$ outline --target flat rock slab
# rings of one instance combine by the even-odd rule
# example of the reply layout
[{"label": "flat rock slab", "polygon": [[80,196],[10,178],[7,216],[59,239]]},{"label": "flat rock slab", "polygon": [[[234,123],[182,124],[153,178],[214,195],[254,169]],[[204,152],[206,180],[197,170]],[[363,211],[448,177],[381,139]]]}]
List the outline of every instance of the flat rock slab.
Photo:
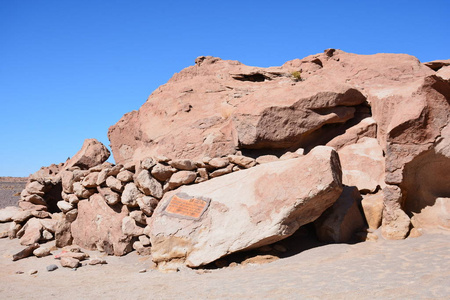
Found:
[{"label": "flat rock slab", "polygon": [[264,164],[247,170],[236,172],[195,185],[182,187],[165,195],[159,204],[152,218],[150,235],[153,261],[162,269],[168,269],[183,265],[194,267],[204,265],[233,252],[250,249],[273,243],[291,235],[301,226],[315,220],[336,201],[342,191],[340,162],[336,152],[331,147],[317,147],[306,156],[295,159]]},{"label": "flat rock slab", "polygon": [[76,219],[71,225],[71,230],[73,237],[73,243],[87,249],[104,251],[108,254],[113,255],[123,255],[131,251],[131,237],[127,236],[122,233],[122,219],[128,215],[128,211],[126,206],[118,207],[110,207],[100,194],[94,194],[87,200],[80,201],[78,205],[78,215]]}]

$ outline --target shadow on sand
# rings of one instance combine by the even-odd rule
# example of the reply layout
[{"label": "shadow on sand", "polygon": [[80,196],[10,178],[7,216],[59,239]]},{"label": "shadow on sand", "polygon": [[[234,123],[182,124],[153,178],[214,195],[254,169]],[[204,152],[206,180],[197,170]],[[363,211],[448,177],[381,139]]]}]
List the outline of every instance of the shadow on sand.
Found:
[{"label": "shadow on sand", "polygon": [[[237,252],[223,257],[216,261],[198,268],[201,269],[216,269],[226,267],[231,267],[239,265],[254,264],[259,264],[266,263],[280,259],[294,256],[304,251],[329,244],[318,240],[313,223],[309,223],[301,227],[291,236],[285,239],[270,245],[264,246],[257,249],[246,251]],[[354,239],[346,244],[355,244],[361,241]]]}]

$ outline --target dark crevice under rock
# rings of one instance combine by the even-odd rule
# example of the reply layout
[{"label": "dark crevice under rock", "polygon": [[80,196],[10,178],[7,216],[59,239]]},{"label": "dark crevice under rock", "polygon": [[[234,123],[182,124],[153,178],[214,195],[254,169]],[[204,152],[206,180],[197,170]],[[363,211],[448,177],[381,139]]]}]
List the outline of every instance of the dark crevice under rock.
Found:
[{"label": "dark crevice under rock", "polygon": [[62,186],[61,182],[51,186],[49,191],[45,193],[43,197],[45,201],[47,204],[48,212],[53,213],[61,212],[57,205],[57,202],[62,200],[61,194],[62,192]]},{"label": "dark crevice under rock", "polygon": [[272,79],[268,77],[263,74],[259,73],[256,73],[252,74],[238,74],[232,75],[232,78],[236,80],[242,81],[257,82],[263,82],[267,80],[271,80]]},{"label": "dark crevice under rock", "polygon": [[[216,269],[224,267],[230,267],[237,264],[242,264],[253,263],[260,264],[265,263],[282,258],[287,258],[308,250],[326,245],[331,243],[322,242],[318,239],[313,222],[300,227],[297,231],[290,236],[282,240],[272,244],[251,250],[235,252],[208,264],[194,269]],[[355,238],[348,242],[348,244],[355,244],[361,242]]]}]

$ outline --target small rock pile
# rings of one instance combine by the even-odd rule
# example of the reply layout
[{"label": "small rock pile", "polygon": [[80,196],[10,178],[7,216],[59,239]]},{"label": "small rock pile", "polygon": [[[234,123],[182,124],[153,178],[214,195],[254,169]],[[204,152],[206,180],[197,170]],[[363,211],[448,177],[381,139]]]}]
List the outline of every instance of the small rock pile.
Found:
[{"label": "small rock pile", "polygon": [[[88,264],[91,265],[101,265],[107,263],[105,259],[96,257],[90,259],[90,255],[82,251],[80,247],[75,245],[63,247],[60,253],[55,255],[54,258],[60,261],[60,266],[68,268],[75,269],[81,266],[83,261],[88,260],[84,265]],[[13,262],[33,255],[37,257],[44,257],[52,254],[51,251],[56,249],[50,249],[44,246],[42,248],[39,243],[35,243],[30,245],[17,253],[13,255]],[[54,264],[47,266],[47,271],[53,271],[59,268]],[[29,274],[32,275],[38,272],[37,270],[30,270]],[[18,271],[17,274],[23,274],[23,271]]]}]

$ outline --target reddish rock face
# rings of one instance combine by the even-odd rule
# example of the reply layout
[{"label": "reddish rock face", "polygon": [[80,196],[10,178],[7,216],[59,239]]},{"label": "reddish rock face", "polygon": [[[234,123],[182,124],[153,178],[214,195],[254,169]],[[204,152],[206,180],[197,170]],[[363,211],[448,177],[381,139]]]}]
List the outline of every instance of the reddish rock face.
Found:
[{"label": "reddish rock face", "polygon": [[118,210],[111,207],[105,202],[100,194],[94,194],[87,200],[83,200],[78,203],[78,215],[76,219],[71,225],[71,230],[73,238],[73,243],[82,247],[93,250],[104,250],[107,254],[124,255],[132,250],[131,237],[127,236],[122,233],[122,219],[128,215],[128,211],[126,206],[122,206]]},{"label": "reddish rock face", "polygon": [[[141,160],[146,156],[165,155],[172,158],[200,158],[204,156],[215,157],[233,153],[238,149],[267,149],[308,148],[325,143],[359,122],[364,117],[370,115],[370,109],[362,104],[367,100],[381,102],[381,108],[375,112],[380,127],[379,132],[385,135],[389,123],[383,110],[389,102],[384,100],[404,89],[405,85],[436,73],[412,56],[395,54],[359,55],[351,54],[336,50],[331,54],[325,53],[291,61],[280,67],[263,68],[249,67],[235,61],[225,61],[211,57],[198,59],[197,64],[183,70],[154,92],[140,109],[124,115],[120,121],[108,130],[115,161],[120,163],[130,160]],[[300,81],[291,74],[302,69]]]},{"label": "reddish rock face", "polygon": [[183,70],[154,92],[140,109],[127,114],[109,130],[112,151],[117,162],[136,161],[148,156],[164,155],[174,159],[178,158],[199,160],[203,157],[218,157],[234,153],[239,150],[248,155],[276,154],[303,148],[307,152],[317,145],[330,144],[338,149],[357,143],[363,136],[377,139],[379,151],[385,155],[372,170],[384,170],[384,175],[377,171],[376,178],[370,178],[364,181],[375,183],[359,190],[363,192],[376,192],[374,188],[383,188],[386,184],[400,187],[401,197],[396,205],[391,207],[392,201],[384,199],[386,216],[401,214],[398,209],[403,210],[410,217],[419,213],[421,208],[432,205],[439,197],[448,198],[450,194],[450,185],[430,182],[426,178],[439,178],[438,182],[449,182],[450,173],[443,171],[450,162],[450,155],[446,149],[450,135],[450,84],[446,76],[450,63],[446,61],[438,61],[422,64],[414,57],[403,54],[356,55],[329,48],[323,53],[289,61],[280,67],[262,68],[246,66],[236,61],[224,61],[218,58],[202,57],[196,60],[196,64]]},{"label": "reddish rock face", "polygon": [[[18,204],[24,210],[11,217],[7,211],[2,219],[16,221],[7,235],[22,237],[21,243],[26,245],[55,236],[57,247],[75,243],[90,249],[105,250],[108,254],[123,255],[133,248],[142,253],[149,251],[148,235],[152,235],[153,258],[160,264],[170,261],[195,266],[202,265],[229,253],[267,244],[289,236],[298,226],[315,220],[338,197],[342,182],[364,198],[362,205],[370,229],[379,229],[386,239],[406,238],[414,226],[413,233],[432,228],[450,229],[450,100],[449,61],[438,61],[422,64],[413,56],[394,54],[357,55],[331,49],[324,53],[290,61],[280,67],[258,68],[210,57],[198,57],[195,66],[186,68],[152,94],[140,110],[126,115],[108,131],[117,165],[104,162],[110,154],[105,146],[93,139],[86,140],[81,150],[65,163],[42,168],[30,177]],[[316,223],[324,240],[345,241],[360,227],[362,219],[357,208],[360,202],[342,198]],[[162,211],[175,214],[179,208],[195,219],[202,213],[201,199],[188,204],[183,199],[166,209],[167,200],[179,191],[212,199],[203,222],[193,223],[187,219],[171,219]],[[53,217],[58,210],[63,211],[52,226],[39,219]]]},{"label": "reddish rock face", "polygon": [[185,158],[198,159],[204,156],[215,157],[235,153],[237,148],[249,149],[282,148],[298,147],[316,143],[320,137],[314,133],[326,124],[342,124],[356,116],[360,110],[359,106],[366,100],[361,92],[345,83],[319,77],[304,81],[299,81],[291,74],[294,69],[289,66],[264,69],[246,66],[236,61],[225,61],[211,57],[199,59],[196,65],[185,69],[175,76],[166,84],[157,89],[139,110],[127,114],[115,125],[110,128],[109,135],[115,160],[120,163],[130,160],[141,160],[146,156],[164,155],[173,158]]},{"label": "reddish rock face", "polygon": [[92,167],[96,166],[106,161],[110,155],[109,150],[100,142],[95,139],[86,139],[83,144],[82,148],[70,159],[64,164],[64,170],[74,166],[78,166],[82,169],[88,169]]}]

